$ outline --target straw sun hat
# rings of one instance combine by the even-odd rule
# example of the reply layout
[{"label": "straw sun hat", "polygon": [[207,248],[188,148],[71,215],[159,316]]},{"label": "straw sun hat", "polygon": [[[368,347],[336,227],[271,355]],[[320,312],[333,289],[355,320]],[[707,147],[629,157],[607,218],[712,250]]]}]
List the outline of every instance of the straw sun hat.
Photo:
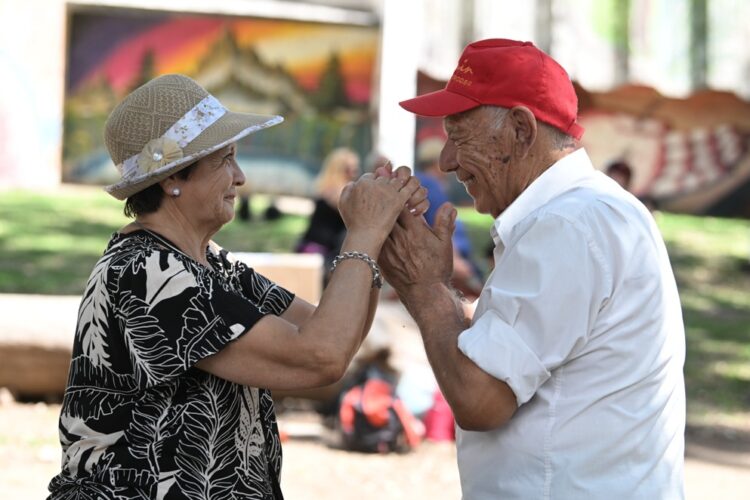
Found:
[{"label": "straw sun hat", "polygon": [[105,188],[107,192],[119,200],[123,200],[144,189],[159,182],[196,161],[254,132],[281,123],[284,119],[280,116],[268,116],[230,112],[220,102],[194,81],[184,75],[172,74],[155,78],[132,92],[111,113],[105,126],[105,142],[111,157],[121,175],[120,181]]}]

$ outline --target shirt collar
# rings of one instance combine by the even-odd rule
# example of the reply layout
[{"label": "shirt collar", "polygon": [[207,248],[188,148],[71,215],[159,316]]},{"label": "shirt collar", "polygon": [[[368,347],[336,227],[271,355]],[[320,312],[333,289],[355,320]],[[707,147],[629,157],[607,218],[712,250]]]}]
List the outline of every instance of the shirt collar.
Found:
[{"label": "shirt collar", "polygon": [[502,242],[506,246],[511,231],[522,219],[560,194],[579,184],[582,179],[592,175],[595,171],[592,163],[584,149],[581,148],[558,160],[530,184],[495,220],[491,229],[491,235],[495,244],[495,246]]}]

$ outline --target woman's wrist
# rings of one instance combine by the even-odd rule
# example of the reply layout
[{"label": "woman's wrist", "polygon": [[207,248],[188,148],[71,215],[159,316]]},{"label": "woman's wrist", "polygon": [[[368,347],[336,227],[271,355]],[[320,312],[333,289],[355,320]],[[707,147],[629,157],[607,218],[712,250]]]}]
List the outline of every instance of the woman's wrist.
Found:
[{"label": "woman's wrist", "polygon": [[381,289],[383,284],[383,277],[379,266],[376,261],[367,254],[368,253],[353,251],[348,252],[342,252],[334,258],[330,271],[332,273],[335,271],[337,266],[342,262],[348,259],[353,259],[362,261],[370,267],[372,275],[372,288]]},{"label": "woman's wrist", "polygon": [[387,235],[383,236],[378,235],[371,231],[360,230],[360,231],[349,231],[342,245],[340,252],[352,252],[352,251],[365,253],[374,260],[378,259],[383,243]]}]

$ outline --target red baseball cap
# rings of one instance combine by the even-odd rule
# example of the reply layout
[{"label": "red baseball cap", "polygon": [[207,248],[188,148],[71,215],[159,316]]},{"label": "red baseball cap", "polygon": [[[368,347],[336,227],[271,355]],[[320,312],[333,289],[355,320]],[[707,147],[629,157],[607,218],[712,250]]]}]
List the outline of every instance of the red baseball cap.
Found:
[{"label": "red baseball cap", "polygon": [[483,105],[492,105],[507,108],[521,105],[527,107],[538,119],[577,139],[581,139],[584,129],[576,123],[578,103],[574,88],[566,71],[548,55],[530,43],[504,39],[486,39],[469,44],[463,51],[458,66],[444,89],[433,92],[400,102],[401,106],[408,111],[425,116],[446,116],[462,112]]}]

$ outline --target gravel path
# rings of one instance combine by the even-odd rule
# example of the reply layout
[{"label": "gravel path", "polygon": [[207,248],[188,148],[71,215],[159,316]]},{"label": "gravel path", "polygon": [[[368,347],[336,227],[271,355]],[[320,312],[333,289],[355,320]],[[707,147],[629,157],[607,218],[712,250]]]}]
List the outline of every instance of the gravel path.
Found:
[{"label": "gravel path", "polygon": [[[417,451],[402,455],[368,455],[343,451],[327,446],[329,437],[317,423],[315,415],[303,413],[281,418],[281,426],[292,436],[284,444],[285,457],[282,484],[286,497],[291,500],[341,499],[345,500],[422,499],[460,499],[460,490],[455,462],[455,449],[452,443],[425,443]],[[34,404],[19,404],[0,396],[0,482],[3,498],[20,500],[45,498],[47,481],[58,471],[60,454],[57,438],[57,419],[60,405]],[[730,442],[722,441],[708,435],[698,435],[689,440],[686,463],[686,489],[690,499],[747,500],[750,489],[750,443],[736,440]]]}]

